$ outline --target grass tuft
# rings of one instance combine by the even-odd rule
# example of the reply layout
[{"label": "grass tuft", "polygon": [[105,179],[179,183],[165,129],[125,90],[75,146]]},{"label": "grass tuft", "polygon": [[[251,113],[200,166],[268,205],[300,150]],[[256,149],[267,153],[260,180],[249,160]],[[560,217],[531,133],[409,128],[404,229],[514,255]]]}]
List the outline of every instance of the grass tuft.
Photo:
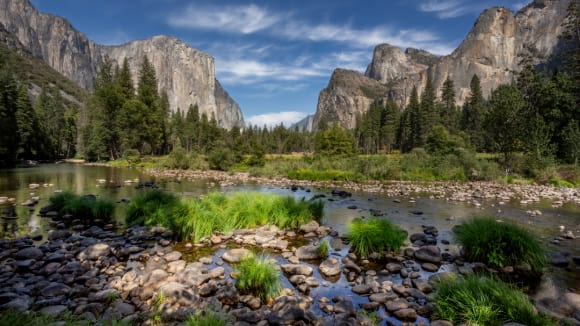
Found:
[{"label": "grass tuft", "polygon": [[519,226],[509,223],[496,221],[492,218],[488,217],[478,217],[464,223],[456,232],[456,239],[464,248],[466,257],[470,260],[484,263],[488,265],[501,268],[507,266],[515,266],[523,264],[529,264],[534,273],[541,273],[546,264],[545,253],[544,249],[536,237],[529,231]]},{"label": "grass tuft", "polygon": [[269,299],[274,298],[281,292],[280,272],[276,268],[276,263],[271,260],[267,257],[258,257],[254,255],[251,255],[241,260],[239,264],[236,267],[236,286],[242,293],[249,293],[258,297],[265,301]]},{"label": "grass tuft", "polygon": [[387,220],[371,218],[365,221],[360,219],[356,219],[350,224],[347,238],[354,252],[360,257],[366,257],[373,252],[396,251],[400,249],[407,237],[406,233],[397,226]]},{"label": "grass tuft", "polygon": [[106,222],[110,221],[114,213],[115,206],[113,201],[108,199],[98,198],[90,195],[84,196],[77,195],[71,192],[63,192],[52,195],[49,200],[54,209],[63,214],[70,214],[82,220],[100,219]]},{"label": "grass tuft", "polygon": [[318,256],[321,259],[326,259],[329,255],[329,244],[327,240],[325,239],[323,240],[322,240],[317,248]]},{"label": "grass tuft", "polygon": [[439,284],[439,289],[435,298],[435,305],[441,318],[448,320],[456,324],[466,323],[473,326],[484,325],[500,325],[510,322],[522,323],[529,326],[554,325],[553,321],[546,317],[538,314],[526,295],[518,289],[500,280],[472,275],[462,279],[455,278],[442,280]]},{"label": "grass tuft", "polygon": [[225,232],[237,229],[252,228],[268,224],[272,224],[284,229],[288,228],[295,229],[313,219],[319,220],[322,216],[323,210],[323,202],[315,201],[297,200],[291,197],[285,197],[274,194],[251,192],[238,192],[230,194],[224,194],[216,192],[209,193],[205,198],[196,200],[190,199],[180,200],[173,195],[158,190],[143,194],[134,199],[129,206],[127,214],[127,223],[132,224],[136,223],[151,226],[157,225],[166,227],[172,230],[179,239],[199,241],[215,232]]}]

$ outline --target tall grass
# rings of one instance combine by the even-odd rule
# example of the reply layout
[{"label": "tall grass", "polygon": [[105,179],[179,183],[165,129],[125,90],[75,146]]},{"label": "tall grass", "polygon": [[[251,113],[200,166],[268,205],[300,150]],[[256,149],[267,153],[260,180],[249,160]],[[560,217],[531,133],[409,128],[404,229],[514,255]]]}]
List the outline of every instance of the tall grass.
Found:
[{"label": "tall grass", "polygon": [[215,232],[227,232],[235,229],[252,228],[268,224],[276,225],[281,228],[289,228],[294,229],[314,219],[318,220],[322,217],[323,205],[320,201],[297,200],[291,197],[286,197],[274,194],[251,192],[238,192],[226,195],[216,192],[209,193],[205,198],[197,200],[189,199],[178,200],[174,195],[157,191],[152,191],[136,198],[132,201],[127,213],[127,223],[138,223],[151,226],[158,225],[170,228],[178,238],[197,242]]},{"label": "tall grass", "polygon": [[533,272],[538,273],[542,273],[542,268],[546,265],[545,252],[537,237],[529,231],[519,226],[509,223],[496,221],[490,217],[477,217],[464,223],[456,232],[456,239],[464,248],[466,257],[471,260],[481,262],[495,267],[516,266],[524,263],[529,264]]},{"label": "tall grass", "polygon": [[329,255],[329,245],[328,240],[324,239],[325,240],[322,240],[317,248],[318,257],[321,259],[326,259]]},{"label": "tall grass", "polygon": [[405,232],[389,221],[375,218],[371,218],[365,221],[360,219],[356,219],[350,224],[347,238],[354,252],[360,257],[365,257],[374,252],[380,253],[386,251],[397,251],[404,243],[407,236]]},{"label": "tall grass", "polygon": [[[0,312],[0,326],[44,326],[51,325],[74,326],[87,326],[95,324],[88,320],[84,320],[67,312],[61,316],[49,316],[34,312],[20,312],[11,310],[8,310]],[[102,323],[103,326],[129,326],[129,323],[113,320],[111,321]]]},{"label": "tall grass", "polygon": [[289,179],[299,180],[322,181],[353,181],[361,179],[361,177],[350,171],[336,170],[320,170],[304,169],[295,170],[289,171],[287,175]]},{"label": "tall grass", "polygon": [[179,203],[179,198],[172,193],[157,189],[152,189],[140,193],[131,200],[127,208],[126,217],[126,222],[129,224],[144,224],[149,225],[157,223],[161,219],[163,219],[171,213]]},{"label": "tall grass", "polygon": [[64,192],[55,194],[48,199],[55,210],[62,214],[70,214],[79,219],[83,220],[100,219],[104,221],[110,221],[112,216],[113,216],[115,207],[114,202],[108,199],[98,198],[91,196],[83,196],[77,195],[71,192]]},{"label": "tall grass", "polygon": [[531,326],[540,326],[555,325],[555,323],[546,317],[538,314],[526,295],[515,287],[495,279],[475,276],[469,276],[464,279],[446,279],[440,282],[438,291],[435,298],[435,305],[440,317],[456,324],[466,323],[473,326],[484,325],[500,325],[510,322],[516,322]]},{"label": "tall grass", "polygon": [[254,255],[249,255],[241,260],[237,266],[235,271],[236,275],[236,287],[243,293],[248,293],[261,298],[264,301],[276,297],[279,293],[281,289],[280,273],[276,268],[276,263],[272,261],[267,257],[258,257]]}]

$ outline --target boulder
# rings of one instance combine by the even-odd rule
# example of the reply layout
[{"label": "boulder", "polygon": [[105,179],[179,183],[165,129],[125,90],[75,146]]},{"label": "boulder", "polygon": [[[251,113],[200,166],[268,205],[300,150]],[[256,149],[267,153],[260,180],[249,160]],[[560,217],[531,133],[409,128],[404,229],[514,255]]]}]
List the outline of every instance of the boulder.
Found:
[{"label": "boulder", "polygon": [[230,263],[238,263],[244,258],[247,256],[251,255],[251,253],[248,249],[242,248],[234,248],[236,249],[231,249],[227,251],[222,255],[222,259],[227,262]]},{"label": "boulder", "polygon": [[325,276],[330,277],[334,276],[339,275],[341,271],[340,266],[339,260],[337,258],[331,257],[321,263],[319,266],[320,273]]},{"label": "boulder", "polygon": [[303,246],[298,248],[296,251],[295,255],[301,260],[312,260],[319,259],[318,246],[309,245],[307,246]]},{"label": "boulder", "polygon": [[42,257],[43,255],[43,251],[35,247],[28,247],[30,248],[25,248],[20,250],[13,254],[13,257],[18,260],[36,260]]},{"label": "boulder", "polygon": [[437,246],[428,245],[430,246],[424,246],[415,251],[414,255],[416,259],[426,262],[436,264],[440,264],[442,260],[441,251]]},{"label": "boulder", "polygon": [[292,275],[302,275],[309,276],[313,274],[313,270],[312,267],[306,265],[292,264],[286,264],[281,266],[282,270],[286,273]]},{"label": "boulder", "polygon": [[302,225],[300,228],[301,231],[305,233],[309,233],[316,232],[320,226],[318,222],[314,221],[311,221],[306,224]]}]

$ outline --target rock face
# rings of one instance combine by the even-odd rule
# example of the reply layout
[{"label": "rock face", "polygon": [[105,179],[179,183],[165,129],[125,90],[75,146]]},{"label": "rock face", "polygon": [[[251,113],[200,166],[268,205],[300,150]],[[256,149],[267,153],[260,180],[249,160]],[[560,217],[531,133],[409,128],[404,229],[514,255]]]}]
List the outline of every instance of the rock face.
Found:
[{"label": "rock face", "polygon": [[191,104],[197,104],[201,113],[206,113],[210,119],[214,115],[220,126],[228,128],[243,124],[243,118],[238,104],[232,99],[215,78],[214,58],[189,46],[180,40],[166,36],[158,36],[145,40],[140,40],[117,46],[105,46],[97,44],[78,31],[63,18],[38,12],[28,0],[0,0],[0,23],[21,42],[32,55],[43,60],[57,71],[87,90],[92,88],[98,68],[104,57],[108,56],[118,64],[122,64],[124,58],[128,59],[135,83],[137,81],[139,67],[146,54],[156,70],[159,89],[167,91],[171,109],[187,110]]},{"label": "rock face", "polygon": [[[515,73],[520,69],[519,62],[523,56],[529,56],[534,64],[546,63],[557,49],[564,19],[571,0],[536,0],[515,14],[507,8],[495,7],[483,11],[466,37],[457,49],[447,56],[437,57],[425,51],[413,49],[404,50],[388,44],[381,44],[375,48],[372,61],[369,65],[364,76],[356,72],[350,72],[346,78],[344,70],[338,69],[334,72],[327,88],[321,91],[314,120],[314,130],[319,121],[338,122],[345,128],[354,128],[356,116],[365,113],[373,101],[388,98],[393,99],[400,105],[408,102],[412,88],[416,86],[420,95],[430,77],[439,94],[445,80],[449,77],[454,80],[457,104],[461,105],[469,95],[469,86],[472,76],[477,74],[481,81],[481,85],[484,96],[488,96],[493,89],[502,84],[511,82]],[[355,91],[377,82],[383,87],[375,86],[376,93],[362,92]]]}]

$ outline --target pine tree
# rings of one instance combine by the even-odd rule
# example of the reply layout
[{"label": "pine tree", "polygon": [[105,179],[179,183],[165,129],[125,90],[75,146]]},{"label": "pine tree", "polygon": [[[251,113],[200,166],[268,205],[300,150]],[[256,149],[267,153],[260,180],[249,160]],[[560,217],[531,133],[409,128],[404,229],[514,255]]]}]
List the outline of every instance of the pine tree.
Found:
[{"label": "pine tree", "polygon": [[485,104],[481,88],[479,76],[475,75],[471,78],[470,87],[470,95],[466,100],[462,112],[460,122],[460,129],[466,133],[469,137],[471,142],[477,151],[481,151],[485,149],[486,142],[485,137],[485,132],[483,129],[483,125],[485,110]]},{"label": "pine tree", "polygon": [[145,55],[141,66],[138,85],[137,99],[146,106],[146,112],[142,116],[143,119],[138,124],[146,131],[145,136],[145,141],[149,147],[142,147],[141,150],[147,153],[159,153],[163,142],[163,127],[164,115],[161,108],[157,85],[156,73],[154,67]]},{"label": "pine tree", "polygon": [[135,94],[135,88],[134,88],[132,76],[127,58],[125,58],[121,68],[115,76],[115,80],[121,94],[122,98],[126,101],[134,98]]},{"label": "pine tree", "polygon": [[426,128],[421,106],[419,102],[417,88],[413,87],[410,98],[410,101],[407,110],[409,113],[410,137],[406,147],[410,150],[416,147],[422,146]]},{"label": "pine tree", "polygon": [[426,84],[425,88],[421,96],[421,101],[420,105],[421,111],[420,117],[421,123],[423,127],[423,131],[420,138],[420,146],[424,146],[426,135],[431,132],[434,126],[439,123],[438,119],[439,115],[436,109],[436,95],[431,78],[429,77]]},{"label": "pine tree", "polygon": [[457,106],[455,100],[456,95],[454,87],[454,82],[448,76],[446,80],[443,85],[441,98],[440,121],[443,126],[449,131],[453,133],[457,129],[458,117],[458,111]]},{"label": "pine tree", "polygon": [[38,146],[38,142],[40,130],[37,117],[30,101],[27,89],[25,85],[21,83],[19,86],[18,92],[16,116],[16,121],[19,139],[18,148],[18,157],[22,159],[34,159],[39,158],[39,154],[40,150]]},{"label": "pine tree", "polygon": [[18,88],[16,80],[13,75],[12,72],[5,68],[0,69],[0,167],[4,167],[13,165],[15,161],[19,142],[16,114],[17,107],[16,106],[18,95]]}]

